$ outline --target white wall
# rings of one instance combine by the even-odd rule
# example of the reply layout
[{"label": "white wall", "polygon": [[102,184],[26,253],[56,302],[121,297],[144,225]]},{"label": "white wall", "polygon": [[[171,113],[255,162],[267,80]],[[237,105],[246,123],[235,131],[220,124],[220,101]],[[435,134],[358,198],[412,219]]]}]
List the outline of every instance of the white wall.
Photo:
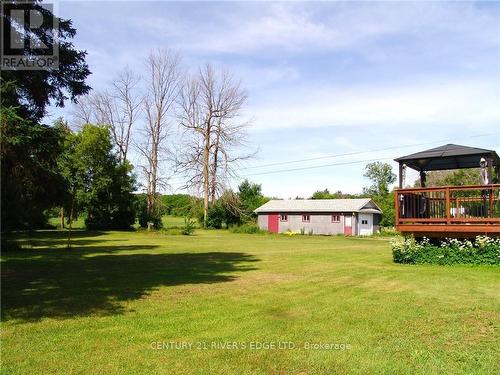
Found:
[{"label": "white wall", "polygon": [[260,229],[263,230],[268,230],[268,215],[266,214],[259,214],[257,223]]},{"label": "white wall", "polygon": [[[374,229],[373,214],[360,213],[358,221],[359,235],[364,236],[371,235],[374,233]],[[366,221],[366,224],[363,224],[363,221]]]},{"label": "white wall", "polygon": [[[310,214],[310,222],[302,222],[302,213],[289,213],[287,222],[278,221],[279,234],[287,231],[300,232],[302,227],[307,235],[311,229],[313,234],[332,235],[344,233],[344,224],[345,216],[350,214],[340,213],[340,223],[332,223],[331,218],[332,214]],[[352,216],[352,235],[373,235],[375,227],[373,220],[373,214],[360,214],[354,213]],[[260,229],[264,230],[268,230],[268,214],[259,214],[257,222]],[[368,224],[362,225],[360,220],[368,220]]]}]

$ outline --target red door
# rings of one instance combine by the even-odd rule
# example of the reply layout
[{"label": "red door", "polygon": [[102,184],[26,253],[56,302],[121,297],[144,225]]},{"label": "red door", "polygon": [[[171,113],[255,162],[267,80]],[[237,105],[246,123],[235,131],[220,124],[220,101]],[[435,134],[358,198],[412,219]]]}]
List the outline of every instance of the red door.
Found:
[{"label": "red door", "polygon": [[278,233],[279,229],[279,215],[277,214],[269,214],[268,217],[268,231],[274,233]]},{"label": "red door", "polygon": [[352,234],[352,216],[348,215],[344,216],[344,234],[348,236],[351,236]]}]

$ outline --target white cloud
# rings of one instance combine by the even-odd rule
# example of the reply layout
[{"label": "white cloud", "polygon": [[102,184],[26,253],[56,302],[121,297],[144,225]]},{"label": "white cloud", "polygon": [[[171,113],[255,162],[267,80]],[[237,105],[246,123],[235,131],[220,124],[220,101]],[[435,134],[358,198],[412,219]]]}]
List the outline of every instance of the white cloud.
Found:
[{"label": "white cloud", "polygon": [[204,20],[187,19],[166,22],[156,17],[144,20],[140,23],[163,35],[177,37],[176,44],[179,49],[208,53],[251,54],[261,51],[272,54],[284,50],[292,51],[323,50],[342,50],[386,37],[410,34],[416,39],[427,39],[431,36],[435,42],[448,39],[448,48],[452,48],[454,40],[459,40],[463,43],[471,42],[499,46],[497,19],[495,12],[490,13],[480,10],[472,3],[372,3],[344,3],[328,2],[326,3],[281,3],[225,4],[224,8],[219,7],[207,8]]},{"label": "white cloud", "polygon": [[381,87],[377,85],[340,88],[330,87],[303,87],[290,94],[275,95],[268,93],[268,97],[254,104],[249,110],[255,117],[254,126],[261,129],[294,127],[351,126],[380,126],[384,127],[417,125],[422,126],[500,126],[500,113],[498,84],[491,82],[471,81],[461,82],[457,81],[450,82],[434,82]]}]

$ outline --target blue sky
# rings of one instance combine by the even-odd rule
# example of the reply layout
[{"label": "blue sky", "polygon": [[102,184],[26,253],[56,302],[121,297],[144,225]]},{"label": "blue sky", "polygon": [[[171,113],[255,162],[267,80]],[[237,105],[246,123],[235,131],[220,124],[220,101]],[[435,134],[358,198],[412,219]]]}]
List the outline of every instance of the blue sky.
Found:
[{"label": "blue sky", "polygon": [[[211,62],[229,69],[242,80],[250,98],[244,115],[253,121],[248,136],[253,148],[259,150],[257,157],[240,170],[240,176],[262,184],[264,194],[285,198],[310,195],[318,189],[342,190],[348,192],[358,192],[369,183],[362,177],[366,159],[388,161],[396,157],[446,143],[455,143],[500,150],[500,133],[500,118],[500,2],[291,2],[281,3],[259,2],[64,2],[58,3],[61,17],[72,19],[77,30],[76,47],[88,51],[88,62],[93,73],[88,82],[97,90],[105,87],[116,72],[127,65],[140,73],[145,57],[151,49],[164,47],[179,50],[186,67],[192,69],[205,62]],[[267,164],[322,157],[318,160],[276,166],[258,167]],[[279,173],[262,174],[278,170],[315,167],[327,164],[337,165]],[[360,154],[341,157],[328,156],[356,152]],[[179,177],[173,177],[174,190],[179,184]],[[70,116],[68,107],[62,113]],[[62,112],[53,110],[54,117]]]}]

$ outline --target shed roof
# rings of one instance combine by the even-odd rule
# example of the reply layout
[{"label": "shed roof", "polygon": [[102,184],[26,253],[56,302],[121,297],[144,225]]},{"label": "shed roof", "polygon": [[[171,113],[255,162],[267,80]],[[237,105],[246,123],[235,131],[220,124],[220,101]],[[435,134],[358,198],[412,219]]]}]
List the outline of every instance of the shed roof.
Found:
[{"label": "shed roof", "polygon": [[496,166],[500,165],[500,159],[498,155],[494,150],[490,150],[472,147],[453,144],[449,144],[441,146],[395,159],[396,162],[403,163],[409,167],[418,171],[445,170],[453,169],[472,168],[479,167],[479,161],[481,157],[491,158]]},{"label": "shed roof", "polygon": [[266,203],[255,210],[256,213],[283,212],[356,212],[383,213],[374,202],[369,198],[358,198],[356,199],[319,199],[297,200],[271,200]]}]

